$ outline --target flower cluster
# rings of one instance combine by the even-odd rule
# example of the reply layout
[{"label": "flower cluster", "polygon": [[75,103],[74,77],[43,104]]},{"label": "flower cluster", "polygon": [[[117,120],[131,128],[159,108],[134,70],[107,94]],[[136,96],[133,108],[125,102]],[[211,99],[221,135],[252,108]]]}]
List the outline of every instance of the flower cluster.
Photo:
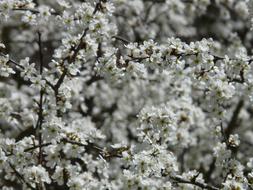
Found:
[{"label": "flower cluster", "polygon": [[200,189],[217,190],[245,190],[253,188],[253,152],[249,151],[253,144],[252,118],[253,82],[252,29],[253,5],[251,0],[89,0],[82,1],[78,0],[37,1],[32,0],[0,0],[0,172],[0,189],[11,190],[21,189],[28,190],[53,190],[57,189],[86,190],[108,189],[113,190],[141,190],[150,189],[155,190]]}]

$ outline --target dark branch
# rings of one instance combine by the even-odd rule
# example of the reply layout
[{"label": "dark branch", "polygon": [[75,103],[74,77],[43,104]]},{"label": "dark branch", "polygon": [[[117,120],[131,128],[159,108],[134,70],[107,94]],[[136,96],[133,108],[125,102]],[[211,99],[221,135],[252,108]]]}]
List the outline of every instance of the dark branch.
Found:
[{"label": "dark branch", "polygon": [[189,184],[200,187],[201,188],[209,190],[219,190],[220,188],[215,187],[211,185],[209,185],[205,183],[198,182],[195,180],[191,180],[183,179],[182,177],[178,176],[174,176],[170,178],[174,180],[178,183],[182,183]]}]

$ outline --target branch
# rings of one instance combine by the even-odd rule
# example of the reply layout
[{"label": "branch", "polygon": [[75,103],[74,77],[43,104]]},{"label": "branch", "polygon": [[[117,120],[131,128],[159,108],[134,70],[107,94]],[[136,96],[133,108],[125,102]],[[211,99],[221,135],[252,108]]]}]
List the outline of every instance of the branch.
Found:
[{"label": "branch", "polygon": [[118,156],[118,158],[122,157],[121,153],[129,149],[129,147],[124,147],[113,149],[109,151],[108,151],[105,149],[103,149],[95,145],[90,143],[91,144],[86,144],[88,145],[79,142],[73,141],[66,139],[62,139],[62,141],[68,143],[79,146],[86,148],[88,148],[90,146],[95,150],[96,150],[100,153],[103,158],[108,159],[113,158],[117,158]]},{"label": "branch", "polygon": [[[38,130],[38,134],[39,148],[39,153],[38,164],[42,165],[43,158],[42,147],[42,134],[41,132],[43,120],[43,99],[44,91],[42,87],[41,86],[40,92],[39,109],[38,116],[38,120],[36,126],[36,130]],[[43,66],[44,68],[43,60],[42,45],[41,38],[41,34],[42,33],[38,32],[38,39],[39,51],[40,69],[40,74],[42,77],[43,71]],[[38,189],[43,189],[43,183],[40,182],[40,184],[38,184]]]},{"label": "branch", "polygon": [[[81,37],[80,40],[79,44],[75,47],[74,52],[72,56],[69,56],[63,59],[62,64],[66,61],[68,61],[70,63],[74,62],[77,56],[79,51],[82,49],[83,45],[83,40],[87,33],[89,29],[89,26],[85,28]],[[59,89],[63,82],[66,76],[68,71],[66,67],[64,67],[63,72],[58,80],[54,86],[52,87],[55,93],[56,103],[57,105],[58,99]],[[97,3],[93,12],[93,15],[95,15],[100,8],[101,6],[101,2],[105,1],[107,0],[99,0],[99,2]]]},{"label": "branch", "polygon": [[[165,3],[166,2],[166,0],[143,0],[144,2],[153,2],[153,3]],[[193,3],[193,0],[181,0],[181,2],[183,2],[183,3]],[[179,1],[180,1],[180,0]]]},{"label": "branch", "polygon": [[213,158],[213,159],[210,165],[209,164],[209,168],[208,171],[205,173],[204,178],[205,176],[205,181],[209,181],[211,178],[213,171],[214,173],[215,168],[216,158]]},{"label": "branch", "polygon": [[[24,67],[12,59],[8,58],[9,59],[8,62],[12,63],[16,66],[23,70],[24,69],[26,69]],[[0,52],[0,55],[4,57],[7,57],[4,53]]]},{"label": "branch", "polygon": [[[35,9],[23,8],[13,8],[12,11],[29,11],[34,14],[38,14],[41,12]],[[49,12],[53,15],[61,15],[59,13],[55,12]]]},{"label": "branch", "polygon": [[9,164],[11,168],[14,172],[17,177],[27,185],[30,189],[35,190],[37,189],[35,188],[25,180],[23,176],[17,171],[13,165],[9,162]]},{"label": "branch", "polygon": [[127,44],[132,42],[130,42],[130,41],[120,36],[113,36],[111,37],[117,40],[121,41]]},{"label": "branch", "polygon": [[210,185],[209,185],[205,183],[198,182],[195,180],[191,180],[183,179],[182,177],[178,176],[174,176],[170,178],[174,180],[178,183],[190,184],[196,186],[197,186],[204,189],[211,190],[219,190],[220,188]]},{"label": "branch", "polygon": [[244,104],[244,101],[242,100],[240,100],[237,105],[234,111],[231,119],[229,123],[228,124],[227,128],[225,129],[224,133],[226,137],[226,139],[228,139],[230,135],[231,134],[232,134],[234,130],[238,127],[237,122],[239,114]]},{"label": "branch", "polygon": [[[109,151],[98,146],[92,143],[84,144],[80,142],[75,141],[64,138],[65,139],[61,139],[61,142],[79,146],[82,147],[86,148],[84,149],[89,149],[91,148],[96,151],[100,154],[106,159],[112,158],[115,157],[122,157],[121,154],[124,151],[128,150],[130,148],[128,147],[115,148]],[[34,150],[38,148],[45,147],[53,144],[50,142],[48,143],[36,145],[32,147],[24,149],[24,152],[28,152]],[[14,153],[9,153],[8,155],[6,152],[6,156],[12,156],[13,154]]]}]

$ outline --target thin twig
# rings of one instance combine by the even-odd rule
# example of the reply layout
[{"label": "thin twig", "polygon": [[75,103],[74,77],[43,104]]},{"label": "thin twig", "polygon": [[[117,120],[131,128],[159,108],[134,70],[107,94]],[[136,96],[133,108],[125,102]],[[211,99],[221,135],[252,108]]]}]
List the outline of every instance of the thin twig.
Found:
[{"label": "thin twig", "polygon": [[236,129],[238,125],[237,124],[238,117],[241,110],[244,104],[244,101],[242,100],[240,100],[237,105],[234,111],[230,121],[228,124],[228,125],[224,132],[226,136],[227,140],[229,138],[230,134],[232,134],[235,129]]},{"label": "thin twig", "polygon": [[111,37],[117,40],[121,41],[127,44],[132,42],[130,42],[130,41],[120,36],[113,36]]},{"label": "thin twig", "polygon": [[[39,164],[42,164],[42,146],[41,148],[42,142],[42,138],[41,129],[43,121],[43,99],[44,91],[42,87],[41,86],[40,93],[39,108],[37,124],[36,123],[36,128],[38,131],[39,150]],[[42,33],[38,32],[38,38],[39,52],[40,68],[40,73],[42,76],[43,72],[43,58],[42,47],[41,38],[41,34]]]},{"label": "thin twig", "polygon": [[[24,12],[29,11],[34,14],[40,14],[40,11],[36,10],[36,9],[22,8],[15,8],[11,10],[16,11],[26,11]],[[59,13],[55,12],[49,12],[53,15],[61,15]]]},{"label": "thin twig", "polygon": [[[70,63],[74,62],[79,52],[82,48],[84,43],[83,40],[89,30],[89,26],[85,28],[81,37],[79,41],[80,41],[78,45],[74,48],[74,52],[73,55],[71,55],[63,59],[62,64],[66,61],[68,61]],[[63,71],[60,77],[56,83],[52,88],[54,91],[56,100],[56,104],[58,103],[58,99],[59,89],[63,82],[67,74],[68,70],[64,65]],[[95,15],[100,8],[100,5],[102,1],[106,1],[104,0],[99,0],[99,2],[97,3],[93,12],[93,15]],[[59,111],[58,114],[59,115],[60,115]]]},{"label": "thin twig", "polygon": [[206,184],[207,183],[202,183],[195,180],[188,180],[183,178],[179,176],[174,176],[170,178],[174,180],[178,183],[190,184],[196,186],[197,186],[204,189],[213,190],[219,190],[220,188],[210,185]]}]

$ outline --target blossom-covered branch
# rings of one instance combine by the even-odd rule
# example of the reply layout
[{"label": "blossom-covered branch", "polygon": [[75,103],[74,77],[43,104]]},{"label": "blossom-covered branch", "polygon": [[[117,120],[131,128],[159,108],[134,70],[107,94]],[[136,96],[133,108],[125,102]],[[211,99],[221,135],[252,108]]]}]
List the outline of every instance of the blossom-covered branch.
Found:
[{"label": "blossom-covered branch", "polygon": [[252,24],[252,2],[248,0],[155,0],[55,0],[34,1],[30,0],[0,0],[0,172],[0,190],[54,190],[58,189],[79,190],[95,190],[99,189],[126,190],[164,189],[169,190],[203,190],[245,190],[253,188],[253,153],[249,149],[253,143],[252,118],[253,83]]}]

